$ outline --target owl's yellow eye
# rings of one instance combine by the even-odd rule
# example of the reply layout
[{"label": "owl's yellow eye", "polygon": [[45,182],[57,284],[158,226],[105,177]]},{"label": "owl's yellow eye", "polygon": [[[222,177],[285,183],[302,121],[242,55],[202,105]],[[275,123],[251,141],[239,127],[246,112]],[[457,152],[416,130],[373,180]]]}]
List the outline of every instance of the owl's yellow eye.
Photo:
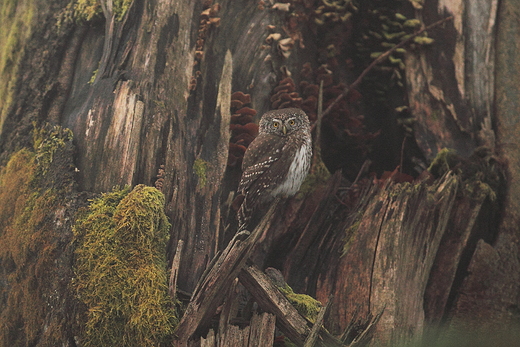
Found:
[{"label": "owl's yellow eye", "polygon": [[289,122],[290,125],[294,125],[295,123],[294,119],[291,119]]},{"label": "owl's yellow eye", "polygon": [[274,123],[273,121],[273,125],[275,128],[279,126],[279,122],[275,121]]}]

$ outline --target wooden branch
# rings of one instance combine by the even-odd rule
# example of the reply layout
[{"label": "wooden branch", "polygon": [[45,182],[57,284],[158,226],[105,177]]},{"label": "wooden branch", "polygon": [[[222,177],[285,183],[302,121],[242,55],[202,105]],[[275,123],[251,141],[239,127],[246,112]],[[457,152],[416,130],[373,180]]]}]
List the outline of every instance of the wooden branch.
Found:
[{"label": "wooden branch", "polygon": [[[305,320],[271,281],[258,267],[252,265],[243,269],[239,275],[239,280],[252,295],[263,310],[273,313],[277,318],[277,326],[291,341],[299,346],[303,346],[306,338],[311,332],[307,320]],[[319,337],[320,335],[319,345],[331,347],[343,347],[343,344],[323,329],[320,329]]]},{"label": "wooden branch", "polygon": [[251,324],[250,335],[248,347],[272,347],[274,342],[276,318],[276,316],[270,313],[265,312],[260,314],[255,313],[251,320]]},{"label": "wooden branch", "polygon": [[218,340],[220,341],[219,346],[226,346],[226,337],[228,333],[229,325],[230,318],[236,314],[233,309],[235,305],[234,305],[237,301],[237,297],[236,292],[238,281],[235,279],[228,293],[220,313],[218,331]]},{"label": "wooden branch", "polygon": [[316,343],[320,331],[323,325],[323,321],[331,306],[333,296],[331,295],[325,307],[322,308],[319,313],[317,317],[316,321],[304,343],[304,347],[314,347]]},{"label": "wooden branch", "polygon": [[277,204],[275,203],[271,207],[260,223],[249,236],[249,232],[245,231],[236,234],[226,248],[215,262],[204,278],[198,283],[197,288],[180,322],[175,331],[177,338],[174,344],[180,347],[185,347],[190,339],[197,329],[207,325],[210,320],[215,314],[217,308],[223,301],[228,292],[230,287],[248,258],[253,246],[264,231],[268,226],[273,215]]},{"label": "wooden branch", "polygon": [[206,338],[201,337],[200,342],[200,346],[203,347],[215,347],[216,345],[216,340],[215,333],[213,329],[211,329],[208,333]]},{"label": "wooden branch", "polygon": [[177,281],[180,264],[184,242],[183,240],[179,240],[177,246],[176,252],[172,262],[170,277],[169,282],[169,294],[171,298],[175,299],[176,295],[177,285]]},{"label": "wooden branch", "polygon": [[357,87],[365,76],[369,72],[378,64],[386,59],[394,52],[398,49],[401,48],[410,42],[416,37],[424,32],[455,18],[451,16],[440,20],[428,26],[423,28],[415,33],[405,40],[401,41],[401,42],[378,57],[366,68],[363,71],[354,82],[343,91],[327,108],[321,115],[321,118],[328,114],[337,103],[348,94],[349,91]]},{"label": "wooden branch", "polygon": [[367,322],[364,326],[364,328],[360,334],[356,336],[352,342],[348,347],[362,347],[367,345],[371,340],[375,330],[376,326],[380,319],[384,311],[384,308],[375,316],[370,315]]},{"label": "wooden branch", "polygon": [[229,325],[225,334],[226,338],[224,342],[218,346],[225,346],[244,347],[248,347],[249,341],[250,330],[250,326],[247,326],[241,330],[239,326],[233,325]]}]

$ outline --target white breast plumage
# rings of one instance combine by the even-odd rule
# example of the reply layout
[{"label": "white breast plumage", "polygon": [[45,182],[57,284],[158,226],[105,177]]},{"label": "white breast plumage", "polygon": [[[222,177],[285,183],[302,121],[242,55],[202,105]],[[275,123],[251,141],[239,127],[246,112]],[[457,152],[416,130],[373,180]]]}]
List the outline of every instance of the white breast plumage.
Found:
[{"label": "white breast plumage", "polygon": [[301,185],[305,179],[308,173],[310,167],[311,157],[309,154],[311,145],[310,140],[309,142],[305,141],[303,145],[298,149],[290,166],[287,174],[287,178],[277,187],[273,190],[271,194],[276,197],[277,196],[291,196],[295,194],[299,190]]}]

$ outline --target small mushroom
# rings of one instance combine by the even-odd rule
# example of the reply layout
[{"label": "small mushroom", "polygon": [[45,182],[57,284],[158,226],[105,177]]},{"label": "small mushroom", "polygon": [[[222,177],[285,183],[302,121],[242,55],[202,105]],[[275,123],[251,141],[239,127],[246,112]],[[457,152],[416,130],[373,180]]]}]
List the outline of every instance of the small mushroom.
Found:
[{"label": "small mushroom", "polygon": [[289,12],[290,10],[290,3],[275,3],[272,7],[273,9],[282,11]]},{"label": "small mushroom", "polygon": [[278,47],[282,55],[286,58],[287,58],[290,56],[292,48],[294,47],[294,41],[293,39],[289,37],[289,38],[282,39],[278,41]]},{"label": "small mushroom", "polygon": [[231,95],[231,99],[234,100],[239,100],[244,104],[248,104],[251,102],[251,98],[250,94],[245,94],[239,90]]},{"label": "small mushroom", "polygon": [[218,27],[220,24],[221,19],[218,17],[214,17],[209,19],[210,24],[216,27]]},{"label": "small mushroom", "polygon": [[243,114],[255,116],[257,113],[257,111],[251,108],[247,107],[244,107],[235,112],[239,114]]},{"label": "small mushroom", "polygon": [[265,39],[266,43],[270,44],[274,41],[276,41],[280,40],[282,35],[279,33],[272,33]]},{"label": "small mushroom", "polygon": [[237,109],[242,107],[243,106],[243,102],[239,100],[231,100],[231,108],[233,108]]}]

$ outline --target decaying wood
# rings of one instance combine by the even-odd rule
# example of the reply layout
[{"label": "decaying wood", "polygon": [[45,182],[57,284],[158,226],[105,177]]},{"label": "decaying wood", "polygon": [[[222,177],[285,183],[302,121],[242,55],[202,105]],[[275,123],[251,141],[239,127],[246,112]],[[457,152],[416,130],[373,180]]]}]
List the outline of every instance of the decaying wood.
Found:
[{"label": "decaying wood", "polygon": [[[517,240],[515,236],[505,234],[500,236],[494,247],[480,238],[468,268],[469,275],[464,279],[459,290],[460,294],[456,297],[451,311],[452,317],[450,326],[455,329],[472,329],[476,330],[485,323],[485,332],[505,331],[507,335],[512,336],[519,331],[516,321],[511,321],[511,308],[515,306],[518,299],[520,276],[518,272],[512,271],[520,268],[519,254],[517,246]],[[501,303],[496,303],[496,293],[502,293]]]},{"label": "decaying wood", "polygon": [[[438,253],[440,242],[448,227],[461,179],[457,175],[449,174],[433,183],[429,182],[398,184],[388,180],[381,185],[373,186],[362,193],[348,223],[331,225],[325,232],[306,234],[324,223],[308,224],[296,245],[294,253],[290,253],[283,268],[290,271],[288,283],[315,283],[312,274],[317,272],[318,283],[315,289],[311,287],[297,287],[297,291],[311,293],[315,292],[318,299],[333,293],[336,304],[332,307],[330,322],[338,324],[342,332],[356,310],[360,317],[367,317],[386,308],[376,329],[378,340],[387,342],[409,337],[411,326],[421,327],[425,321],[423,307],[424,296],[431,269]],[[316,219],[325,218],[326,212],[336,209],[332,199],[324,210],[318,209]],[[327,326],[338,335],[338,326]],[[298,278],[296,269],[300,269],[302,276]],[[322,263],[329,265],[321,268]]]},{"label": "decaying wood", "polygon": [[177,339],[176,346],[185,346],[187,342],[198,328],[205,325],[215,314],[217,308],[223,301],[236,277],[246,262],[253,246],[268,224],[274,212],[276,204],[273,205],[260,223],[250,235],[248,232],[237,233],[216,261],[205,277],[201,279],[185,312],[176,330]]},{"label": "decaying wood", "polygon": [[239,240],[248,235],[243,235],[237,234],[233,239],[204,279],[198,289],[194,294],[176,330],[178,338],[178,346],[185,346],[188,340],[198,328],[210,319],[216,312],[216,308],[223,300],[232,282],[240,269],[240,262],[245,263],[247,256],[245,257],[252,244],[246,240]]},{"label": "decaying wood", "polygon": [[179,240],[177,246],[176,250],[175,255],[172,262],[170,277],[169,282],[169,293],[171,298],[175,298],[177,289],[177,281],[180,262],[182,256],[182,252],[184,243],[183,240]]},{"label": "decaying wood", "polygon": [[242,329],[238,326],[234,325],[229,325],[225,335],[226,337],[223,342],[222,346],[228,346],[247,347],[249,343],[250,326],[247,326]]},{"label": "decaying wood", "polygon": [[[381,220],[371,276],[370,301],[371,311],[378,311],[385,306],[385,310],[376,328],[381,340],[396,341],[409,338],[415,333],[419,332],[424,323],[423,303],[426,286],[432,265],[438,250],[439,243],[446,229],[458,189],[459,181],[457,176],[449,174],[433,185],[423,184],[401,191],[402,187],[396,186],[384,193],[386,214]],[[415,332],[405,328],[410,326],[416,326]]]},{"label": "decaying wood", "polygon": [[317,340],[322,327],[324,319],[330,308],[332,303],[332,296],[330,296],[328,301],[324,308],[322,307],[311,330],[304,343],[304,347],[311,347],[315,346]]},{"label": "decaying wood", "polygon": [[271,347],[273,344],[275,335],[276,320],[276,316],[270,313],[266,312],[259,314],[255,312],[251,320],[251,325],[249,342],[248,347]]},{"label": "decaying wood", "polygon": [[[307,336],[310,334],[311,330],[308,326],[309,322],[305,320],[271,281],[267,275],[266,275],[254,265],[250,265],[241,271],[239,277],[240,281],[253,296],[260,307],[266,311],[274,314],[277,318],[277,327],[294,343],[298,345],[303,345]],[[344,346],[341,342],[328,333],[324,329],[320,329],[320,346]]]},{"label": "decaying wood", "polygon": [[240,281],[253,296],[256,300],[260,307],[268,312],[271,312],[281,318],[277,321],[277,325],[284,334],[296,344],[303,344],[305,338],[311,330],[307,327],[307,322],[297,311],[283,295],[271,282],[263,272],[254,266],[250,266],[241,271],[239,277]]},{"label": "decaying wood", "polygon": [[[266,312],[260,314],[255,313],[252,318],[249,326],[242,328],[238,327],[240,326],[232,325],[227,326],[223,332],[219,326],[219,332],[220,339],[216,337],[215,331],[211,328],[206,337],[207,338],[201,337],[200,339],[201,347],[216,347],[221,346],[244,347],[272,347],[274,342],[276,317],[273,315]],[[219,344],[216,340],[220,340]]]},{"label": "decaying wood", "polygon": [[222,306],[219,319],[218,332],[218,338],[220,346],[225,346],[226,338],[228,334],[230,319],[236,315],[237,311],[238,301],[236,292],[237,288],[238,281],[236,278],[233,282]]},{"label": "decaying wood", "polygon": [[456,209],[452,211],[450,220],[446,232],[441,241],[437,255],[429,277],[428,284],[425,294],[425,299],[424,308],[427,321],[432,324],[436,324],[440,323],[444,316],[452,286],[457,272],[460,267],[461,260],[464,256],[469,262],[469,253],[473,252],[476,246],[475,242],[482,236],[482,231],[477,227],[479,219],[488,218],[487,214],[481,215],[481,211],[487,198],[486,194],[480,191],[478,187],[474,185],[475,193],[470,196],[464,195],[457,197],[455,201]]},{"label": "decaying wood", "polygon": [[358,321],[356,322],[353,315],[353,319],[343,335],[341,340],[346,343],[348,338],[349,342],[349,347],[362,347],[368,345],[372,339],[376,326],[380,319],[384,311],[384,307],[376,316],[370,315],[362,322]]},{"label": "decaying wood", "polygon": [[408,98],[411,112],[415,119],[414,126],[415,138],[424,155],[431,160],[443,148],[455,149],[462,155],[468,157],[475,148],[484,145],[494,149],[495,137],[492,127],[492,105],[494,101],[494,54],[497,1],[477,1],[447,2],[441,7],[432,8],[429,16],[433,18],[442,18],[449,14],[455,18],[445,26],[442,31],[430,31],[429,36],[435,40],[436,49],[412,51],[407,54],[405,60]]},{"label": "decaying wood", "polygon": [[206,337],[207,338],[201,337],[201,340],[200,338],[201,347],[213,347],[217,346],[216,341],[215,333],[213,329],[211,329],[208,333]]}]

